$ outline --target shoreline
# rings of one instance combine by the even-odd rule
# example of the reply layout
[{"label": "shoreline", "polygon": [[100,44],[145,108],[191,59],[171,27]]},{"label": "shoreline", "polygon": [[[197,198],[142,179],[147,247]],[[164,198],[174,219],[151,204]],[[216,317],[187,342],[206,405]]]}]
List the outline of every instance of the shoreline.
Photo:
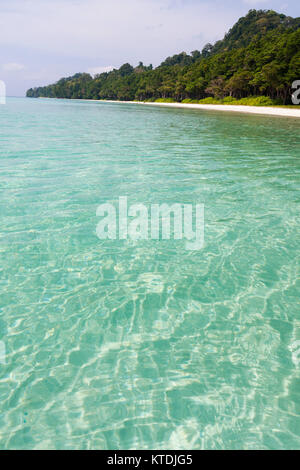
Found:
[{"label": "shoreline", "polygon": [[65,99],[71,101],[76,101],[102,103],[134,104],[139,105],[154,106],[169,107],[187,109],[192,109],[212,111],[229,112],[248,114],[264,115],[269,116],[300,118],[300,109],[274,107],[258,106],[236,105],[201,104],[179,103],[174,103],[133,101],[105,100],[81,99],[59,98],[38,97],[37,99]]},{"label": "shoreline", "polygon": [[136,104],[152,106],[159,106],[179,108],[204,110],[213,111],[244,113],[253,114],[274,116],[285,117],[289,117],[300,118],[300,109],[283,108],[259,106],[231,105],[200,104],[176,103],[160,103],[152,102],[130,101],[104,100],[82,100],[85,101],[106,102],[117,103],[132,104]]}]

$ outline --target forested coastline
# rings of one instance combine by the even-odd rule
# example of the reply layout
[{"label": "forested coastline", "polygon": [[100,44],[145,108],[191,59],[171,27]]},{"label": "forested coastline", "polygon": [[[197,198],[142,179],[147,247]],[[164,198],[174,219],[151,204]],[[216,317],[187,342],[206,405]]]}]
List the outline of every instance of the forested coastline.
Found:
[{"label": "forested coastline", "polygon": [[146,66],[141,62],[135,67],[127,63],[117,69],[93,77],[86,73],[79,73],[71,77],[63,78],[54,84],[28,90],[27,97],[41,97],[83,99],[102,99],[119,100],[197,102],[201,100],[208,102],[234,102],[235,100],[256,97],[256,104],[290,104],[291,86],[294,80],[300,79],[300,18],[294,19],[270,10],[250,10],[248,14],[237,22],[224,38],[213,45],[208,43],[201,51],[196,50],[188,54],[184,52],[168,58],[155,69],[151,65]]}]

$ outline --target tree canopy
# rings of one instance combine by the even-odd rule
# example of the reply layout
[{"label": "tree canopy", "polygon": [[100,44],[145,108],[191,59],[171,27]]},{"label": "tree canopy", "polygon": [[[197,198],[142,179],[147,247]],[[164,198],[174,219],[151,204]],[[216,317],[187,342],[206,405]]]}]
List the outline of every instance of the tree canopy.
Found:
[{"label": "tree canopy", "polygon": [[189,54],[182,52],[166,59],[154,70],[152,65],[146,66],[141,62],[135,67],[127,63],[112,71],[99,74],[94,77],[85,73],[79,73],[71,77],[63,78],[56,83],[48,86],[27,90],[27,97],[49,97],[77,99],[97,99],[154,101],[158,99],[179,101],[188,100],[199,100],[210,97],[220,99],[230,97],[239,99],[251,96],[265,96],[283,103],[289,103],[291,85],[294,80],[300,79],[300,18],[294,19],[270,10],[250,10],[248,14],[237,22],[221,41],[217,41],[214,45],[208,43],[201,51],[195,50]]}]

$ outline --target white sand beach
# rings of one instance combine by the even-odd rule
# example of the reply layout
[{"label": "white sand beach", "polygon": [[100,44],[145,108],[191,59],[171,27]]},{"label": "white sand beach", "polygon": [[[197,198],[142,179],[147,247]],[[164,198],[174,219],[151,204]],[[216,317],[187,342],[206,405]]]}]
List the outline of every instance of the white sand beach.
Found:
[{"label": "white sand beach", "polygon": [[[121,103],[128,104],[130,103],[135,104],[140,104],[150,106],[159,106],[179,108],[193,109],[214,111],[229,112],[233,112],[253,114],[266,115],[282,117],[287,117],[300,118],[300,109],[285,108],[275,107],[267,107],[236,105],[220,105],[198,104],[174,103],[141,102],[133,101],[100,100],[100,101]],[[89,101],[96,101],[94,100],[86,100]]]}]

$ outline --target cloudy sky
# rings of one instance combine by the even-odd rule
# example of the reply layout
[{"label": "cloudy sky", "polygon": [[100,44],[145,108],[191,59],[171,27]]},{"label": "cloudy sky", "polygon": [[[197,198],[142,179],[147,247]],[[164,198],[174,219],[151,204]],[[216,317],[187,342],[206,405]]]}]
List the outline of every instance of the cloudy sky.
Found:
[{"label": "cloudy sky", "polygon": [[0,66],[0,79],[6,82],[8,96],[23,96],[28,88],[51,83],[63,76],[68,76],[78,72],[97,73],[129,62],[135,65],[140,60],[147,64],[157,65],[168,56],[184,50],[188,52],[202,48],[204,44],[221,39],[234,22],[251,8],[273,9],[294,17],[300,16],[300,0],[160,0],[0,0],[0,43],[1,47]]}]

